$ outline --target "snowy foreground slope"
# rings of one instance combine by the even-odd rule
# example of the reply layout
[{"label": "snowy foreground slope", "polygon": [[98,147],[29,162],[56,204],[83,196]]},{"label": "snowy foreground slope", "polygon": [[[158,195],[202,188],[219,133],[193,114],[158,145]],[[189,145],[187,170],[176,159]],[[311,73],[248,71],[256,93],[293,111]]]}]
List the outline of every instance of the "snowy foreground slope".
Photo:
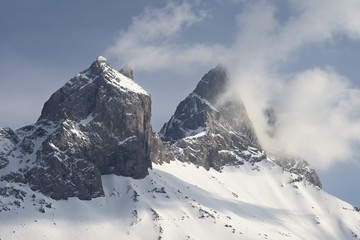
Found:
[{"label": "snowy foreground slope", "polygon": [[0,212],[0,240],[19,239],[65,239],[69,240],[90,239],[328,239],[360,239],[360,214],[353,207],[305,181],[293,181],[293,176],[268,160],[257,163],[243,165],[239,167],[225,167],[221,173],[211,169],[207,172],[204,168],[174,160],[171,164],[154,165],[148,176],[140,180],[114,175],[102,176],[105,196],[86,201],[73,198],[66,200],[54,200],[31,190],[24,185],[23,190],[27,192],[20,207],[15,204],[7,206],[12,210]]}]

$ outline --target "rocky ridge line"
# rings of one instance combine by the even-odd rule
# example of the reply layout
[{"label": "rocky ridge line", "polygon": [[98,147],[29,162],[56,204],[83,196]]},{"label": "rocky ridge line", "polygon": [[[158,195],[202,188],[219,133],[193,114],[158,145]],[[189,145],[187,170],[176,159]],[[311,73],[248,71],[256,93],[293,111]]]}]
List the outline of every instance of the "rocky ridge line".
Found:
[{"label": "rocky ridge line", "polygon": [[89,68],[78,74],[52,95],[44,105],[40,118],[34,125],[27,126],[15,131],[9,129],[1,130],[7,138],[1,138],[8,143],[0,147],[2,168],[0,172],[3,179],[8,179],[14,182],[27,182],[32,190],[40,192],[55,199],[65,199],[69,197],[77,197],[81,199],[90,199],[104,195],[101,179],[102,174],[113,174],[138,178],[144,178],[151,167],[150,150],[150,142],[154,136],[151,126],[151,96],[132,80],[109,66],[106,59],[102,57],[98,57]]},{"label": "rocky ridge line", "polygon": [[[28,184],[33,191],[38,191],[54,199],[66,199],[71,196],[81,199],[88,199],[104,196],[101,175],[112,174],[142,179],[148,175],[148,169],[152,167],[152,163],[159,164],[177,159],[184,162],[190,162],[207,169],[212,168],[221,171],[224,166],[250,164],[269,159],[257,140],[256,134],[246,112],[244,104],[239,101],[234,101],[224,94],[229,81],[226,69],[220,65],[209,71],[200,81],[193,92],[179,104],[174,114],[161,130],[159,135],[153,133],[151,125],[151,96],[133,80],[133,72],[128,65],[118,72],[111,68],[105,58],[99,56],[89,68],[78,74],[52,95],[44,105],[40,118],[36,123],[14,131],[8,128],[0,128],[0,181],[13,184],[16,193],[16,184]],[[321,184],[314,170],[303,160],[289,159],[282,161],[272,161],[287,171],[294,173],[294,179],[306,180],[321,188]]]}]

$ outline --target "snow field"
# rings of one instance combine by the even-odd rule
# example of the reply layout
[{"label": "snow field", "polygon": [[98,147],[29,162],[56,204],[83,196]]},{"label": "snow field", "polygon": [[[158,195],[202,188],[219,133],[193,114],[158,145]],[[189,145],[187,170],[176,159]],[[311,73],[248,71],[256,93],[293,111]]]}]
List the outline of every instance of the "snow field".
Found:
[{"label": "snow field", "polygon": [[[111,175],[102,177],[106,196],[88,201],[81,201],[76,198],[62,201],[56,201],[36,193],[35,200],[31,198],[31,189],[25,189],[28,193],[21,207],[8,211],[0,212],[0,239],[67,239],[71,240],[108,239],[328,239],[352,239],[360,233],[360,214],[350,205],[305,182],[290,183],[292,179],[291,174],[267,161],[235,167],[225,167],[221,173],[212,169],[209,171],[191,164],[174,161],[169,164],[155,165],[146,179],[136,180],[130,178]],[[39,203],[43,199],[51,204],[51,208],[45,208],[45,213],[39,212]]]}]

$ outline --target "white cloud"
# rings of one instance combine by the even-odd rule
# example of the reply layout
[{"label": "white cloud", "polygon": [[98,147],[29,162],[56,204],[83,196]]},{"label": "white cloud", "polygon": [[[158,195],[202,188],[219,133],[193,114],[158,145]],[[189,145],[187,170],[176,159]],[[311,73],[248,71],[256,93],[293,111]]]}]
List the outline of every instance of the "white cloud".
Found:
[{"label": "white cloud", "polygon": [[[279,74],[278,68],[287,61],[292,60],[294,55],[303,48],[307,46],[332,41],[339,36],[345,36],[351,38],[359,38],[360,26],[359,22],[360,18],[356,13],[360,10],[359,1],[345,1],[341,3],[334,1],[308,1],[293,1],[291,7],[294,12],[288,19],[282,22],[276,18],[276,5],[263,1],[259,1],[249,6],[245,14],[242,13],[237,17],[240,29],[237,43],[239,60],[236,64],[235,72],[236,80],[232,89],[236,89],[240,97],[244,101],[262,143],[269,151],[282,152],[303,157],[318,168],[325,168],[338,161],[350,159],[355,156],[354,143],[360,144],[360,91],[352,88],[348,80],[344,77],[337,74],[335,70],[314,68],[298,73],[291,77]],[[274,137],[269,137],[269,127],[263,110],[270,106],[274,108],[277,115],[276,130]]]},{"label": "white cloud", "polygon": [[311,69],[299,74],[287,84],[284,84],[283,89],[275,98],[277,102],[274,106],[277,113],[277,121],[275,127],[275,135],[271,137],[263,133],[261,136],[264,144],[267,148],[285,152],[289,154],[301,156],[311,162],[313,166],[320,168],[327,167],[336,161],[343,161],[352,158],[356,154],[352,148],[352,143],[357,141],[360,144],[360,117],[353,114],[359,113],[360,105],[360,90],[352,89],[349,85],[349,81],[332,70],[315,69]]},{"label": "white cloud", "polygon": [[146,8],[145,13],[140,16],[133,18],[133,22],[127,31],[122,33],[119,38],[113,46],[107,50],[107,55],[117,58],[122,65],[125,61],[138,70],[153,71],[164,69],[168,69],[176,66],[176,69],[185,69],[194,64],[206,63],[213,61],[217,53],[219,53],[223,50],[223,46],[208,46],[204,44],[198,44],[191,45],[178,43],[177,38],[183,30],[201,22],[205,19],[207,15],[205,11],[195,11],[189,3],[176,4],[171,2],[162,8]]},{"label": "white cloud", "polygon": [[[315,67],[286,77],[278,70],[285,62],[296,60],[297,53],[308,46],[314,46],[333,41],[340,37],[346,37],[358,40],[360,36],[360,1],[356,0],[315,0],[274,1],[256,0],[254,1],[238,1],[244,6],[238,16],[234,16],[234,22],[238,28],[233,45],[211,45],[205,42],[193,44],[184,42],[181,35],[186,29],[198,25],[206,25],[206,12],[197,10],[188,3],[177,4],[171,3],[160,9],[148,8],[143,15],[135,18],[127,31],[122,33],[116,43],[108,50],[108,54],[129,63],[139,71],[174,70],[184,70],[190,67],[215,65],[218,61],[227,65],[234,79],[232,89],[244,102],[258,134],[265,147],[272,151],[281,151],[306,158],[313,166],[324,168],[338,161],[349,159],[355,155],[353,145],[360,142],[360,91],[352,88],[349,80],[337,73],[335,69],[321,69]],[[272,138],[268,136],[269,127],[263,110],[270,106],[274,107],[277,115],[276,132]],[[278,4],[286,5],[287,12],[285,17],[279,17]]]},{"label": "white cloud", "polygon": [[183,3],[179,5],[170,2],[163,8],[158,9],[156,8],[146,8],[144,14],[140,16],[133,18],[133,22],[128,31],[125,37],[129,37],[133,40],[138,41],[142,41],[146,42],[150,40],[157,40],[165,38],[170,38],[177,34],[185,27],[187,27],[202,21],[206,17],[206,13],[204,11],[200,11],[197,15],[193,10],[191,5],[187,3]]},{"label": "white cloud", "polygon": [[[235,49],[241,61],[251,58],[257,61],[256,65],[248,61],[252,68],[273,67],[289,60],[290,57],[303,48],[315,44],[321,44],[332,41],[339,37],[345,36],[354,39],[360,39],[360,15],[356,13],[360,10],[360,1],[345,0],[340,3],[335,0],[321,0],[269,1],[258,0],[256,1],[250,1],[245,10],[238,15],[236,19],[239,27],[237,41],[232,50]],[[288,5],[288,17],[279,17],[279,9],[276,4]]]}]

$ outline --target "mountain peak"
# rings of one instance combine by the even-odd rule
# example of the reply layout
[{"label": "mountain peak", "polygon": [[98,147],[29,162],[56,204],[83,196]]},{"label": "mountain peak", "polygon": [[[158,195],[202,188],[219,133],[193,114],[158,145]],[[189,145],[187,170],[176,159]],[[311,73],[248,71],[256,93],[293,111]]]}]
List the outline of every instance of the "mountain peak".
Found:
[{"label": "mountain peak", "polygon": [[[41,115],[37,123],[21,130],[23,132],[19,145],[25,157],[32,156],[30,165],[24,177],[33,190],[37,190],[55,199],[64,199],[75,196],[81,199],[87,199],[102,196],[103,192],[101,181],[101,174],[113,174],[138,178],[144,178],[148,173],[148,168],[151,168],[150,149],[150,143],[153,136],[151,125],[151,96],[135,82],[109,66],[107,60],[103,57],[98,57],[88,69],[79,73],[53,94],[44,105]],[[12,148],[14,144],[7,138],[8,145]],[[4,165],[12,161],[2,161]],[[55,176],[61,176],[55,180]],[[44,166],[44,169],[37,166]]]},{"label": "mountain peak", "polygon": [[101,73],[106,69],[110,67],[109,66],[106,58],[102,56],[98,56],[95,61],[91,64],[90,69],[90,70],[93,74],[97,75]]},{"label": "mountain peak", "polygon": [[104,63],[107,63],[107,59],[106,58],[102,56],[98,56],[96,59],[96,61]]},{"label": "mountain peak", "polygon": [[224,93],[225,91],[226,86],[229,80],[228,78],[228,74],[225,66],[220,64],[218,64],[215,68],[211,69],[207,74],[206,73],[196,87],[194,91],[194,93],[205,99],[213,104],[217,102],[216,101],[219,96],[220,95]]},{"label": "mountain peak", "polygon": [[119,70],[120,73],[127,77],[131,79],[134,79],[133,71],[130,65],[126,64],[127,65],[124,65],[122,69]]},{"label": "mountain peak", "polygon": [[226,68],[222,65],[218,65],[204,75],[192,93],[179,104],[174,114],[168,122],[166,122],[160,132],[161,139],[168,142],[181,153],[176,157],[185,161],[189,161],[208,169],[211,167],[220,171],[224,165],[239,165],[244,164],[244,161],[255,162],[264,160],[266,158],[257,140],[256,135],[243,104],[238,100],[219,101],[226,92],[227,85],[229,80]]}]

